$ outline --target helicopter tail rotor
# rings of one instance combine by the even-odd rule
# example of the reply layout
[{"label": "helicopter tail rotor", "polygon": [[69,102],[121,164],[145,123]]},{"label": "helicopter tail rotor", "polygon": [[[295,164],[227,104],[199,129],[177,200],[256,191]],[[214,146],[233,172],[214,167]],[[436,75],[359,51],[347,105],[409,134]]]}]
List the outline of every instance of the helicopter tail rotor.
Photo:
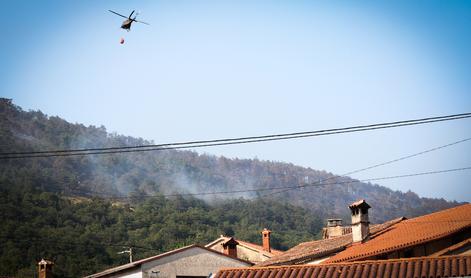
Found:
[{"label": "helicopter tail rotor", "polygon": [[[133,10],[129,16],[128,18],[131,19],[132,15],[134,14],[135,10]],[[135,16],[134,19],[136,18]]]},{"label": "helicopter tail rotor", "polygon": [[[131,19],[130,17],[130,19],[134,22],[142,23],[143,24],[150,25],[149,23],[141,21],[136,19],[137,17],[140,13],[138,10],[135,14],[134,18]],[[134,11],[133,12],[134,14]]]}]

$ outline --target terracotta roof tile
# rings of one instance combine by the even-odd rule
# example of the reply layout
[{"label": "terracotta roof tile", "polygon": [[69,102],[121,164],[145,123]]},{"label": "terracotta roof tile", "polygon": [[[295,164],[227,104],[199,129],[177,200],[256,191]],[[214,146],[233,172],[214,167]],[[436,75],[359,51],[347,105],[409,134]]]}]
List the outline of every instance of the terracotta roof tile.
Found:
[{"label": "terracotta roof tile", "polygon": [[[286,251],[282,254],[278,255],[256,265],[258,266],[282,265],[293,264],[300,264],[308,261],[335,253],[344,250],[346,246],[352,243],[352,236],[351,233],[329,239],[306,242],[300,244]],[[402,217],[384,223],[382,224],[372,225],[370,232],[372,234],[380,233],[397,223],[406,219]]]},{"label": "terracotta roof tile", "polygon": [[319,265],[298,265],[271,267],[262,267],[223,269],[218,272],[215,278],[309,278],[313,277],[320,278],[378,278],[382,277],[395,278],[409,277],[416,278],[460,277],[471,275],[471,256],[448,256],[444,257],[426,257],[386,260],[377,260],[343,263],[338,263]]},{"label": "terracotta roof tile", "polygon": [[351,245],[344,251],[337,254],[325,262],[329,263],[365,259],[374,256],[417,245],[444,237],[471,227],[471,203],[422,216],[402,221],[396,224],[380,233],[373,235],[365,243]]}]

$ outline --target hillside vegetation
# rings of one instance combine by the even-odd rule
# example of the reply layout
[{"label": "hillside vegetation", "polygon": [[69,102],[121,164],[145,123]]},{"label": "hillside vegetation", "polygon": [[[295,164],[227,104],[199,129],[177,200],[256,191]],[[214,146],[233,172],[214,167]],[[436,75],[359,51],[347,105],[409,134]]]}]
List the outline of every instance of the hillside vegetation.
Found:
[{"label": "hillside vegetation", "polygon": [[[266,189],[300,185],[306,180],[311,182],[328,179],[329,185],[318,187],[307,187],[269,196],[273,200],[279,200],[308,209],[321,217],[348,217],[347,204],[362,198],[367,200],[373,207],[371,218],[373,222],[382,222],[400,216],[410,217],[457,205],[457,202],[448,202],[442,199],[421,198],[413,192],[405,192],[393,191],[385,187],[358,182],[347,177],[339,177],[327,172],[296,166],[292,164],[254,159],[232,159],[200,154],[190,151],[165,150],[152,152],[84,156],[7,160],[2,161],[0,169],[3,178],[13,180],[18,178],[31,179],[36,186],[44,191],[83,196],[150,195],[158,192],[164,194],[243,190],[244,189]],[[0,99],[0,152],[128,146],[151,144],[152,142],[137,138],[108,133],[104,127],[85,126],[80,124],[72,124],[58,117],[49,117],[39,111],[26,112],[7,99]],[[254,192],[220,195],[212,195],[205,197],[205,201],[215,201],[230,198],[257,198],[269,192],[260,193]]]},{"label": "hillside vegetation", "polygon": [[220,234],[233,235],[261,245],[261,230],[265,227],[273,228],[272,241],[274,248],[286,249],[302,241],[312,240],[323,224],[320,220],[305,210],[286,204],[244,200],[233,200],[220,204],[207,205],[203,200],[178,196],[170,198],[160,196],[118,204],[99,198],[72,200],[58,194],[34,189],[28,184],[21,186],[11,184],[1,179],[0,199],[0,276],[32,277],[35,272],[36,262],[45,257],[55,262],[54,270],[57,277],[78,277],[100,271],[109,267],[127,263],[128,259],[126,255],[116,254],[129,246],[134,246],[135,259],[143,258],[187,245],[196,243],[204,245],[216,239]]},{"label": "hillside vegetation", "polygon": [[[0,276],[31,277],[36,261],[43,257],[55,260],[57,277],[75,277],[127,262],[126,256],[116,254],[126,246],[136,246],[136,257],[141,258],[192,243],[206,244],[222,234],[233,235],[242,240],[260,243],[260,230],[266,226],[273,231],[273,244],[275,248],[286,249],[302,241],[316,239],[325,218],[334,216],[348,219],[348,204],[363,197],[372,205],[371,220],[377,223],[401,216],[410,217],[457,205],[442,199],[421,198],[412,192],[402,193],[377,185],[356,182],[348,177],[339,177],[329,173],[286,163],[248,159],[232,159],[201,154],[191,151],[164,150],[155,152],[0,160]],[[142,139],[108,133],[105,128],[70,123],[58,117],[48,116],[39,111],[24,111],[7,99],[0,99],[0,153],[49,150],[143,145],[153,143]],[[271,191],[260,193],[253,191],[234,194],[208,195],[201,199],[182,194],[189,193],[261,189],[301,185],[304,181],[315,181],[329,179],[329,185],[292,190],[266,197],[261,196]]]}]

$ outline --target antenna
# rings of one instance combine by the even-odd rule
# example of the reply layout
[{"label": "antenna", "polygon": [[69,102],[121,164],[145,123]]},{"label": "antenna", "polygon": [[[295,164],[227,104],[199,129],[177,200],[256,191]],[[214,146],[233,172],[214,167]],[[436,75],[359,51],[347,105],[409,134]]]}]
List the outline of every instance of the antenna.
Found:
[{"label": "antenna", "polygon": [[124,250],[123,251],[116,253],[118,254],[122,254],[129,253],[129,258],[131,264],[133,261],[133,257],[132,257],[133,255],[132,248],[128,248],[130,249]]}]

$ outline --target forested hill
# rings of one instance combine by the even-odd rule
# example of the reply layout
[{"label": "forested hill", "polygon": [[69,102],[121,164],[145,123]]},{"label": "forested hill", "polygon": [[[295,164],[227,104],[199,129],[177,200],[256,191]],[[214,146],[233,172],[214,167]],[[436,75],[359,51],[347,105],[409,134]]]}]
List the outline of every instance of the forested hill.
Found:
[{"label": "forested hill", "polygon": [[0,277],[34,277],[36,263],[42,258],[53,260],[55,277],[80,277],[128,262],[128,257],[117,253],[128,247],[133,247],[134,259],[141,259],[190,244],[206,244],[218,238],[220,234],[233,235],[248,241],[261,244],[261,231],[264,226],[273,230],[272,241],[274,248],[286,249],[300,242],[312,240],[321,228],[323,222],[305,210],[286,204],[267,201],[233,200],[222,203],[209,205],[198,199],[178,196],[166,198],[160,194],[139,202],[119,203],[99,198],[68,197],[58,193],[49,193],[26,186],[10,184],[2,179],[0,192]]},{"label": "forested hill", "polygon": [[[319,234],[325,218],[333,216],[348,219],[347,204],[364,197],[372,206],[372,222],[379,222],[400,216],[411,216],[430,212],[458,204],[440,199],[420,198],[412,192],[402,193],[375,185],[354,182],[348,178],[289,164],[269,161],[232,159],[199,154],[191,151],[161,151],[137,153],[0,160],[0,266],[0,276],[31,277],[35,271],[35,262],[44,257],[56,261],[55,271],[56,277],[75,277],[96,272],[108,267],[125,263],[127,258],[116,253],[128,245],[136,247],[136,258],[142,258],[188,244],[209,242],[220,234],[233,235],[243,240],[259,243],[259,232],[264,226],[273,230],[273,244],[275,248],[286,249],[300,242],[314,239]],[[107,133],[105,128],[69,123],[58,117],[49,117],[39,111],[24,111],[7,99],[0,99],[0,153],[86,148],[145,145],[151,141]],[[298,185],[305,181],[317,181],[329,178],[329,186],[304,188],[266,197],[260,196],[271,191],[206,196],[202,199],[174,194],[254,189],[266,189]]]},{"label": "forested hill", "polygon": [[[322,218],[333,216],[347,218],[347,204],[364,197],[372,206],[371,214],[372,222],[379,222],[400,216],[414,216],[457,205],[457,202],[448,202],[442,199],[419,198],[414,192],[403,193],[376,185],[355,182],[347,177],[336,177],[330,173],[279,162],[263,161],[256,159],[232,159],[200,154],[190,151],[165,150],[152,152],[44,158],[2,160],[0,166],[1,179],[13,185],[26,184],[46,192],[54,192],[72,196],[126,196],[130,194],[134,196],[150,195],[158,192],[163,194],[242,190],[247,189],[265,189],[289,186],[296,186],[307,180],[314,181],[329,179],[329,183],[338,183],[320,187],[309,187],[273,195],[264,199],[284,201],[296,206],[306,208]],[[142,139],[108,133],[104,127],[85,126],[80,124],[72,124],[58,117],[46,115],[39,111],[24,111],[7,99],[0,99],[0,152],[38,151],[42,150],[129,146],[148,144],[153,143]],[[220,202],[227,198],[256,198],[271,191],[260,193],[253,192],[236,194],[211,195],[204,200]]]}]

